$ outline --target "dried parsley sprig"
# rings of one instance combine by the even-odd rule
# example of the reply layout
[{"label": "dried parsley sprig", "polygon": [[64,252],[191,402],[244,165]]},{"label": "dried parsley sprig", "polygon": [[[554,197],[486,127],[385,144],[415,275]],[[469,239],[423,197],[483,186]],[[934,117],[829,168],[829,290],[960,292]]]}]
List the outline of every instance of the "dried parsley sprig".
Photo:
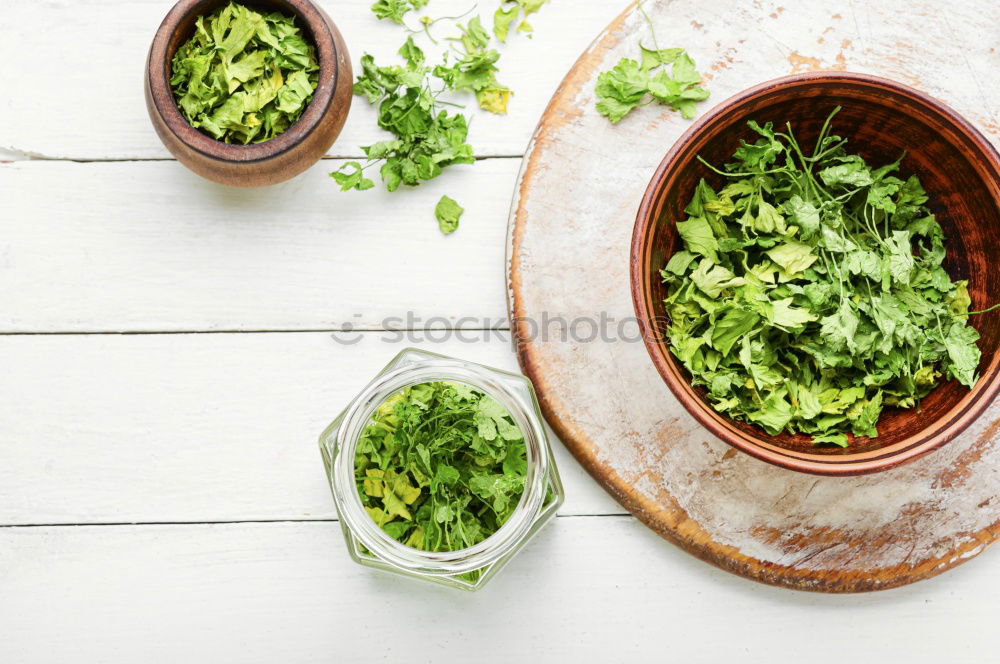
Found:
[{"label": "dried parsley sprig", "polygon": [[394,191],[402,184],[414,186],[438,176],[445,166],[474,163],[473,148],[466,142],[468,131],[465,117],[460,114],[450,115],[437,98],[442,93],[431,89],[424,52],[409,37],[399,52],[405,64],[382,67],[376,65],[372,56],[366,54],[362,59],[362,72],[354,86],[355,94],[362,95],[377,109],[379,126],[393,135],[392,139],[361,147],[369,161],[363,168],[357,161],[346,162],[338,171],[330,174],[345,191],[351,189],[364,190],[374,186],[374,182],[363,176],[363,170],[381,162],[380,177],[388,191]]},{"label": "dried parsley sprig", "polygon": [[356,447],[355,472],[358,492],[368,514],[390,536],[406,545],[428,551],[453,551],[473,546],[496,532],[513,513],[524,490],[527,465],[524,437],[508,411],[493,398],[464,383],[435,382],[412,386],[391,397],[378,408]]},{"label": "dried parsley sprig", "polygon": [[831,133],[830,124],[839,107],[829,116],[811,154],[807,155],[787,124],[785,132],[751,121],[747,125],[760,136],[753,144],[744,141],[724,169],[710,168],[725,178],[719,192],[702,180],[677,227],[685,248],[675,253],[661,273],[670,293],[664,302],[670,323],[667,334],[672,352],[690,372],[693,384],[705,387],[707,401],[719,412],[760,426],[773,436],[784,431],[811,435],[814,442],[848,445],[848,435],[877,437],[877,422],[884,407],[913,408],[946,377],[972,388],[980,358],[976,330],[968,324],[970,298],[966,281],[953,282],[942,266],[945,255],[944,236],[917,176],[897,177],[901,160],[876,168],[846,149],[846,140]]},{"label": "dried parsley sprig", "polygon": [[407,13],[413,10],[418,10],[428,4],[429,0],[376,0],[371,9],[378,19],[388,19],[400,25],[404,25],[404,18]]},{"label": "dried parsley sprig", "polygon": [[[464,25],[456,22],[464,15],[432,18],[424,16],[419,19],[422,30],[411,29],[406,23],[407,14],[428,5],[428,0],[378,0],[371,8],[378,18],[392,20],[405,28],[411,35],[398,53],[404,58],[404,65],[378,66],[368,53],[362,59],[362,72],[357,77],[353,92],[364,97],[376,108],[379,126],[391,134],[393,139],[362,147],[369,162],[348,161],[331,175],[344,191],[372,189],[376,183],[364,174],[370,166],[380,165],[381,178],[388,191],[395,191],[402,184],[414,186],[436,177],[449,165],[473,163],[473,148],[467,143],[468,121],[462,113],[449,114],[442,106],[459,106],[439,98],[444,91],[473,93],[479,106],[493,114],[505,114],[513,92],[497,80],[499,52],[490,47],[490,36],[477,15]],[[428,66],[424,52],[413,42],[413,35],[422,32],[436,44],[429,27],[442,20],[455,21],[460,35],[447,38],[453,45],[438,65]],[[519,18],[538,11],[548,0],[502,0],[494,20],[494,33],[503,42],[511,25]],[[444,195],[438,204],[436,214],[441,231],[447,235],[456,229],[462,208]],[[522,20],[517,30],[530,33],[531,26]]]},{"label": "dried parsley sprig", "polygon": [[512,93],[508,88],[498,82],[495,75],[498,70],[496,63],[500,57],[499,51],[487,48],[491,38],[481,24],[479,17],[473,17],[466,26],[459,25],[461,37],[449,39],[461,46],[461,50],[456,50],[457,57],[453,66],[448,64],[448,52],[444,57],[446,62],[435,67],[432,73],[444,82],[451,91],[466,91],[474,93],[480,107],[495,114],[506,114],[508,102]]},{"label": "dried parsley sprig", "polygon": [[500,42],[505,42],[511,29],[517,22],[516,32],[522,32],[531,35],[533,28],[526,20],[528,16],[540,10],[549,0],[502,0],[494,15],[493,31]]},{"label": "dried parsley sprig", "polygon": [[267,141],[281,134],[297,121],[312,98],[318,83],[318,63],[313,46],[306,41],[294,18],[277,12],[262,14],[232,2],[210,14],[196,19],[194,36],[180,47],[172,59],[171,86],[182,114],[192,126],[221,141],[245,144]]},{"label": "dried parsley sprig", "polygon": [[[616,124],[638,107],[656,102],[678,110],[686,120],[695,117],[696,103],[709,98],[709,91],[701,86],[702,78],[690,56],[681,48],[660,49],[651,20],[639,0],[637,6],[649,26],[654,48],[648,49],[640,44],[641,57],[639,61],[623,57],[615,67],[599,74],[595,90],[598,100],[596,106],[598,112]],[[672,68],[668,73],[667,64]]]}]

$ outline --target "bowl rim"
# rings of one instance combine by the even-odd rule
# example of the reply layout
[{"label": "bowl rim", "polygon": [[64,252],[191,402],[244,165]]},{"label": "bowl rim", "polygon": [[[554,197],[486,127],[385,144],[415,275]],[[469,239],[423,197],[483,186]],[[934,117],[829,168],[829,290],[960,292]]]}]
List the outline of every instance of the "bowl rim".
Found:
[{"label": "bowl rim", "polygon": [[[246,145],[225,143],[211,137],[190,125],[181,113],[169,81],[170,62],[172,55],[168,53],[168,46],[182,22],[191,17],[207,14],[228,0],[179,0],[166,15],[155,34],[146,62],[146,80],[149,87],[151,103],[166,129],[188,148],[202,155],[218,161],[251,164],[272,159],[288,152],[304,142],[320,124],[327,113],[334,99],[340,74],[339,60],[340,54],[328,17],[322,9],[311,0],[269,0],[274,4],[282,6],[284,11],[295,14],[311,37],[319,64],[319,80],[312,99],[299,119],[283,133],[268,141]],[[332,76],[325,76],[324,72],[332,72]]]},{"label": "bowl rim", "polygon": [[893,80],[866,74],[841,71],[824,71],[794,74],[769,80],[736,93],[698,118],[669,149],[647,185],[637,212],[630,248],[630,288],[635,312],[645,347],[657,370],[671,391],[690,414],[713,434],[731,446],[756,458],[783,468],[811,474],[829,476],[850,476],[879,472],[917,459],[939,448],[965,430],[992,402],[1000,389],[1000,353],[983,372],[975,387],[937,421],[936,430],[929,436],[917,434],[888,447],[851,454],[822,456],[797,451],[765,443],[737,427],[699,398],[671,357],[667,343],[661,341],[655,321],[664,317],[656,314],[646,288],[645,267],[653,243],[646,242],[656,224],[661,186],[678,157],[717,119],[774,90],[813,85],[819,82],[852,84],[890,90],[939,115],[979,151],[992,171],[992,192],[995,199],[1000,200],[1000,154],[978,129],[947,105],[925,93]]}]

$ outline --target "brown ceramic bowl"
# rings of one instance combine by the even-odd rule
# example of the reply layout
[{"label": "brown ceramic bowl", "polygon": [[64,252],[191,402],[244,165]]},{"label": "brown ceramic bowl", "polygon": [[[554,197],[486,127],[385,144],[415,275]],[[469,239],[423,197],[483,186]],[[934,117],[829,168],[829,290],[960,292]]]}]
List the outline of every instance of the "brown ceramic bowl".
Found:
[{"label": "brown ceramic bowl", "polygon": [[836,72],[789,76],[753,87],[718,105],[692,125],[668,152],[649,185],[639,209],[632,242],[630,267],[633,301],[651,359],[673,393],[702,425],[737,449],[784,468],[822,475],[854,475],[881,471],[925,455],[956,437],[992,402],[1000,386],[1000,312],[973,317],[973,324],[982,336],[979,345],[982,355],[980,380],[972,391],[952,381],[941,385],[922,401],[921,411],[886,409],[878,424],[879,438],[853,438],[848,449],[813,445],[807,436],[795,435],[770,436],[759,428],[717,414],[691,385],[685,370],[671,353],[664,335],[664,288],[659,273],[680,242],[675,226],[701,177],[717,188],[722,180],[696,159],[697,154],[714,164],[727,163],[741,139],[756,140],[746,121],[791,123],[797,137],[811,146],[828,115],[837,104],[844,108],[834,120],[834,132],[849,139],[848,148],[877,164],[892,163],[905,150],[902,172],[918,174],[929,195],[929,205],[944,228],[947,244],[946,268],[954,279],[968,279],[973,309],[986,308],[1000,300],[1000,157],[990,143],[960,115],[925,94],[895,82],[864,75]]},{"label": "brown ceramic bowl", "polygon": [[276,11],[295,16],[316,48],[320,68],[318,85],[312,100],[297,122],[285,132],[266,142],[244,146],[223,143],[190,126],[180,112],[170,86],[171,61],[177,49],[193,35],[195,20],[225,4],[229,0],[180,0],[169,12],[156,33],[147,58],[145,80],[145,94],[148,112],[157,133],[169,151],[182,163],[196,173],[221,184],[243,187],[262,186],[284,181],[306,170],[327,152],[342,129],[351,105],[353,77],[349,55],[341,35],[328,15],[311,0],[243,0],[244,4],[262,11]]}]

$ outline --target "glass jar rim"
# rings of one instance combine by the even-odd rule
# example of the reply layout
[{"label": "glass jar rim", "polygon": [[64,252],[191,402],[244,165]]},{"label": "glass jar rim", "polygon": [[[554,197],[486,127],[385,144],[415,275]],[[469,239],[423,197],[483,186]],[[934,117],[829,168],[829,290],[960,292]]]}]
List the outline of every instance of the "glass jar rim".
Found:
[{"label": "glass jar rim", "polygon": [[[420,352],[433,359],[419,360],[393,369],[381,375],[357,395],[345,412],[336,436],[337,451],[333,464],[334,493],[340,508],[340,516],[360,543],[383,561],[404,569],[426,574],[449,575],[460,574],[483,568],[501,559],[529,535],[535,519],[544,508],[550,459],[543,426],[529,398],[512,390],[500,376],[508,375],[520,381],[527,380],[522,377],[471,363]],[[373,413],[385,400],[402,390],[415,385],[441,380],[465,383],[488,394],[508,410],[524,435],[527,463],[524,489],[514,512],[500,528],[486,539],[470,547],[448,552],[428,552],[405,545],[383,531],[364,509],[355,480],[354,460],[357,444]]]}]

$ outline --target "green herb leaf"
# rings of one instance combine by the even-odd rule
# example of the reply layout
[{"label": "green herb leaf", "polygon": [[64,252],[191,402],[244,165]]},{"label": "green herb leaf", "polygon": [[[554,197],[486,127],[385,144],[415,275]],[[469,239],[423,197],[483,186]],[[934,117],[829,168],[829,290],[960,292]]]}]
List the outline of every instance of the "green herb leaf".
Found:
[{"label": "green herb leaf", "polygon": [[495,11],[493,30],[500,42],[505,42],[513,25],[518,19],[522,20],[516,31],[528,33],[532,32],[532,27],[523,19],[541,9],[549,0],[502,0],[500,7]]},{"label": "green herb leaf", "polygon": [[[709,92],[700,86],[701,79],[690,56],[682,49],[651,50],[641,46],[641,62],[624,57],[613,69],[599,74],[595,91],[598,98],[596,109],[615,125],[637,107],[646,103],[647,98],[680,111],[683,117],[690,119],[694,116],[696,102],[707,99]],[[669,64],[673,65],[670,74],[663,66]]]},{"label": "green herb leaf", "polygon": [[458,229],[459,221],[465,210],[458,203],[446,195],[443,195],[435,209],[435,213],[441,232],[447,235]]},{"label": "green herb leaf", "polygon": [[679,276],[683,275],[691,264],[696,258],[694,254],[687,251],[677,251],[671,258],[667,264],[665,270]]},{"label": "green herb leaf", "polygon": [[677,229],[688,251],[702,255],[712,262],[718,262],[718,256],[719,244],[710,225],[704,217],[693,217],[685,221],[676,222]]},{"label": "green herb leaf", "polygon": [[[363,96],[376,107],[379,126],[394,136],[393,140],[384,141],[362,148],[372,163],[381,162],[380,176],[387,191],[394,191],[401,185],[414,186],[437,177],[447,166],[474,163],[472,147],[466,143],[468,128],[463,115],[449,115],[447,111],[439,108],[429,82],[430,69],[426,66],[424,53],[410,37],[399,51],[405,65],[378,66],[371,55],[364,55],[361,60],[362,69],[354,86],[355,94]],[[342,181],[333,175],[342,186],[355,184],[353,180]],[[368,188],[367,181],[357,186],[345,188]]]},{"label": "green herb leaf", "polygon": [[811,237],[820,229],[821,223],[819,212],[813,204],[805,200],[800,196],[796,194],[789,199],[784,206],[789,216],[790,221],[798,226],[801,230],[800,237],[807,239]]},{"label": "green herb leaf", "polygon": [[361,164],[355,161],[351,161],[343,164],[339,170],[329,174],[341,187],[341,191],[353,190],[365,190],[374,187],[374,182],[363,176],[363,170]]},{"label": "green herb leaf", "polygon": [[741,286],[746,283],[744,278],[735,276],[729,269],[719,265],[714,265],[708,260],[702,260],[697,269],[691,273],[690,278],[709,298],[717,298],[724,289]]},{"label": "green herb leaf", "polygon": [[509,89],[498,82],[495,75],[498,70],[495,64],[501,56],[498,51],[486,48],[489,42],[489,35],[481,25],[479,17],[474,17],[466,26],[458,26],[462,32],[461,38],[455,40],[461,44],[464,51],[452,66],[440,65],[434,68],[434,75],[441,79],[449,89],[456,91],[466,91],[475,93],[479,104],[485,110],[499,114],[506,113],[508,100],[512,94]]},{"label": "green herb leaf", "polygon": [[789,240],[765,252],[768,257],[783,268],[790,275],[797,275],[805,270],[818,260],[818,256],[811,254],[811,246]]},{"label": "green herb leaf", "polygon": [[759,320],[758,314],[731,306],[711,331],[711,342],[713,347],[724,355],[728,355],[736,342],[753,329]]},{"label": "green herb leaf", "polygon": [[680,55],[684,53],[684,49],[678,48],[663,49],[659,50],[649,49],[644,46],[640,45],[641,55],[641,69],[645,71],[649,71],[663,65],[668,65],[673,63]]},{"label": "green herb leaf", "polygon": [[377,0],[371,7],[372,12],[380,19],[388,19],[403,26],[405,14],[412,10],[418,9],[426,5],[428,0]]},{"label": "green herb leaf", "polygon": [[957,321],[951,325],[944,342],[950,361],[949,372],[964,385],[968,387],[973,387],[977,379],[976,374],[981,357],[981,353],[975,343],[979,338],[979,334],[972,328]]},{"label": "green herb leaf", "polygon": [[770,303],[772,307],[773,314],[771,319],[772,325],[790,330],[803,328],[806,324],[817,320],[817,316],[809,311],[808,308],[793,306],[793,297],[789,297],[781,300],[775,300]]}]

